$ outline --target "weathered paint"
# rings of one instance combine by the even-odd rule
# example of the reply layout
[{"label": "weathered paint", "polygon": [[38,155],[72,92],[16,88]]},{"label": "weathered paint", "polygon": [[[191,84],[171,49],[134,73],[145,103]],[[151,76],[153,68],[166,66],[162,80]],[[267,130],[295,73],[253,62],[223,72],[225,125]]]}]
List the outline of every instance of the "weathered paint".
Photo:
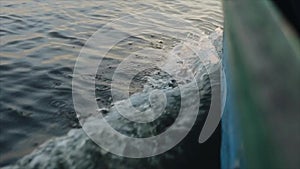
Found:
[{"label": "weathered paint", "polygon": [[224,61],[227,85],[229,87],[227,91],[228,95],[222,122],[223,131],[221,156],[223,169],[232,168],[296,168],[300,166],[300,136],[298,133],[300,128],[299,124],[300,118],[300,103],[299,105],[300,92],[299,88],[300,84],[300,47],[298,38],[288,26],[273,4],[267,0],[224,0],[225,27],[224,56]]}]

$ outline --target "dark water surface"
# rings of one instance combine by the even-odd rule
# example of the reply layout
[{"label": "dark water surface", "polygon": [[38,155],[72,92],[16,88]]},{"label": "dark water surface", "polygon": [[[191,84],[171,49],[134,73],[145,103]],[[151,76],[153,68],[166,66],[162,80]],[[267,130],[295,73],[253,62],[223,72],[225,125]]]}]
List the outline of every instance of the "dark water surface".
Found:
[{"label": "dark water surface", "polygon": [[[156,11],[163,15],[182,18],[191,23],[195,27],[208,34],[218,27],[222,27],[223,18],[222,17],[221,2],[216,0],[160,1],[156,0],[146,1],[98,1],[94,0],[82,1],[54,1],[48,0],[42,1],[38,0],[32,1],[23,0],[13,1],[1,0],[0,17],[1,21],[0,32],[1,39],[0,44],[0,84],[1,88],[0,99],[0,166],[12,163],[51,137],[63,135],[71,128],[79,127],[73,107],[71,85],[73,68],[77,57],[82,47],[90,36],[105,24],[120,17],[148,10]],[[113,54],[100,71],[103,76],[99,79],[101,94],[98,95],[101,107],[105,105],[110,96],[107,90],[109,86],[109,79],[105,79],[105,74],[112,74],[113,70],[105,66],[117,64],[119,59],[122,55],[122,47],[115,49]],[[144,36],[141,43],[139,38],[132,37],[131,41],[141,45],[152,40]],[[161,18],[162,23],[165,18]],[[136,88],[140,88],[137,83]],[[119,29],[122,30],[122,24]]]}]

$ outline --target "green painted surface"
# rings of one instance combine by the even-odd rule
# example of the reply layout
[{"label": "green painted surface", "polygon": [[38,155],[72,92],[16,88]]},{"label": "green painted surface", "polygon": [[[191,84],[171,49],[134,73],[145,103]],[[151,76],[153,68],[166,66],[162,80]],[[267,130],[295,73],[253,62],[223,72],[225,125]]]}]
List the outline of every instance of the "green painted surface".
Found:
[{"label": "green painted surface", "polygon": [[267,0],[223,0],[225,19],[225,36],[227,40],[225,42],[228,46],[229,66],[233,74],[233,78],[237,110],[236,115],[240,121],[241,133],[243,141],[242,145],[247,168],[296,168],[300,166],[300,136],[298,133],[300,130],[300,68],[300,51],[299,39],[291,30],[273,4]]}]

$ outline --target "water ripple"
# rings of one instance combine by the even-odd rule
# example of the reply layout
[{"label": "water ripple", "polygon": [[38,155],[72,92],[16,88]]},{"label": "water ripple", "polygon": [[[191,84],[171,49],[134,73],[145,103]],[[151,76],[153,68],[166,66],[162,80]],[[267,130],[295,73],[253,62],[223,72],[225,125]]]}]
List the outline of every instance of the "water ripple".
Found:
[{"label": "water ripple", "polygon": [[[78,126],[73,107],[71,86],[72,74],[75,61],[81,48],[89,37],[98,29],[117,18],[129,15],[133,15],[146,10],[152,10],[167,16],[171,15],[191,22],[196,28],[208,33],[212,32],[217,27],[222,27],[223,22],[221,2],[217,0],[158,1],[160,0],[146,1],[100,1],[92,0],[77,2],[68,0],[64,1],[37,0],[33,1],[21,0],[16,1],[6,0],[1,0],[0,7],[0,62],[0,85],[1,89],[0,96],[0,148],[0,166],[12,163],[22,156],[32,151],[35,147],[51,137],[64,134],[71,128]],[[131,52],[144,47],[155,46],[155,41],[163,37],[151,35],[132,36],[125,41],[119,43],[117,47],[113,48],[107,56],[98,71],[97,91],[102,92],[96,96],[100,106],[108,105],[110,95],[109,91],[111,76],[117,64]],[[96,50],[90,49],[89,54],[97,59],[99,58]],[[113,27],[122,32],[127,23]],[[159,25],[164,25],[165,19],[152,20]],[[175,40],[165,38],[166,43],[170,43]],[[90,77],[83,75],[82,80]],[[142,58],[136,62],[144,62]],[[123,32],[129,35],[133,32]],[[168,31],[177,31],[170,28]],[[138,25],[143,23],[135,23]],[[140,86],[137,82],[136,86]]]}]

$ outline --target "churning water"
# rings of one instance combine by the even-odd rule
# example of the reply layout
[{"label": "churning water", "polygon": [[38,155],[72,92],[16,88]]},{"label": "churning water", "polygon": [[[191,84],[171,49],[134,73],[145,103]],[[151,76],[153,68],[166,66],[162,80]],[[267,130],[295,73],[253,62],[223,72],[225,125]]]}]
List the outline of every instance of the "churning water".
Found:
[{"label": "churning water", "polygon": [[[0,5],[0,38],[0,84],[1,88],[0,99],[0,166],[12,163],[35,148],[49,138],[62,135],[72,128],[79,127],[72,101],[72,92],[71,88],[73,68],[77,57],[81,49],[92,34],[106,24],[126,15],[134,15],[146,11],[156,12],[163,16],[183,19],[191,25],[190,29],[198,29],[208,35],[223,24],[221,0],[189,0],[181,1],[177,0],[167,1],[152,0],[136,1],[98,1],[94,0],[82,1],[66,1],[36,0],[32,1],[22,0],[15,1],[1,0]],[[176,40],[161,36],[159,32],[130,37],[112,49],[98,70],[96,89],[97,100],[100,107],[105,107],[111,102],[110,83],[113,72],[122,59],[129,54],[130,50],[135,51],[146,46],[155,49],[161,49],[171,47]],[[136,77],[131,85],[130,93],[141,91],[144,73],[140,77]],[[120,24],[115,28],[121,31],[126,31],[126,24]],[[163,25],[165,21],[162,16],[156,24]],[[147,62],[141,58],[140,62]],[[163,30],[167,31],[177,31],[175,30]]]}]

